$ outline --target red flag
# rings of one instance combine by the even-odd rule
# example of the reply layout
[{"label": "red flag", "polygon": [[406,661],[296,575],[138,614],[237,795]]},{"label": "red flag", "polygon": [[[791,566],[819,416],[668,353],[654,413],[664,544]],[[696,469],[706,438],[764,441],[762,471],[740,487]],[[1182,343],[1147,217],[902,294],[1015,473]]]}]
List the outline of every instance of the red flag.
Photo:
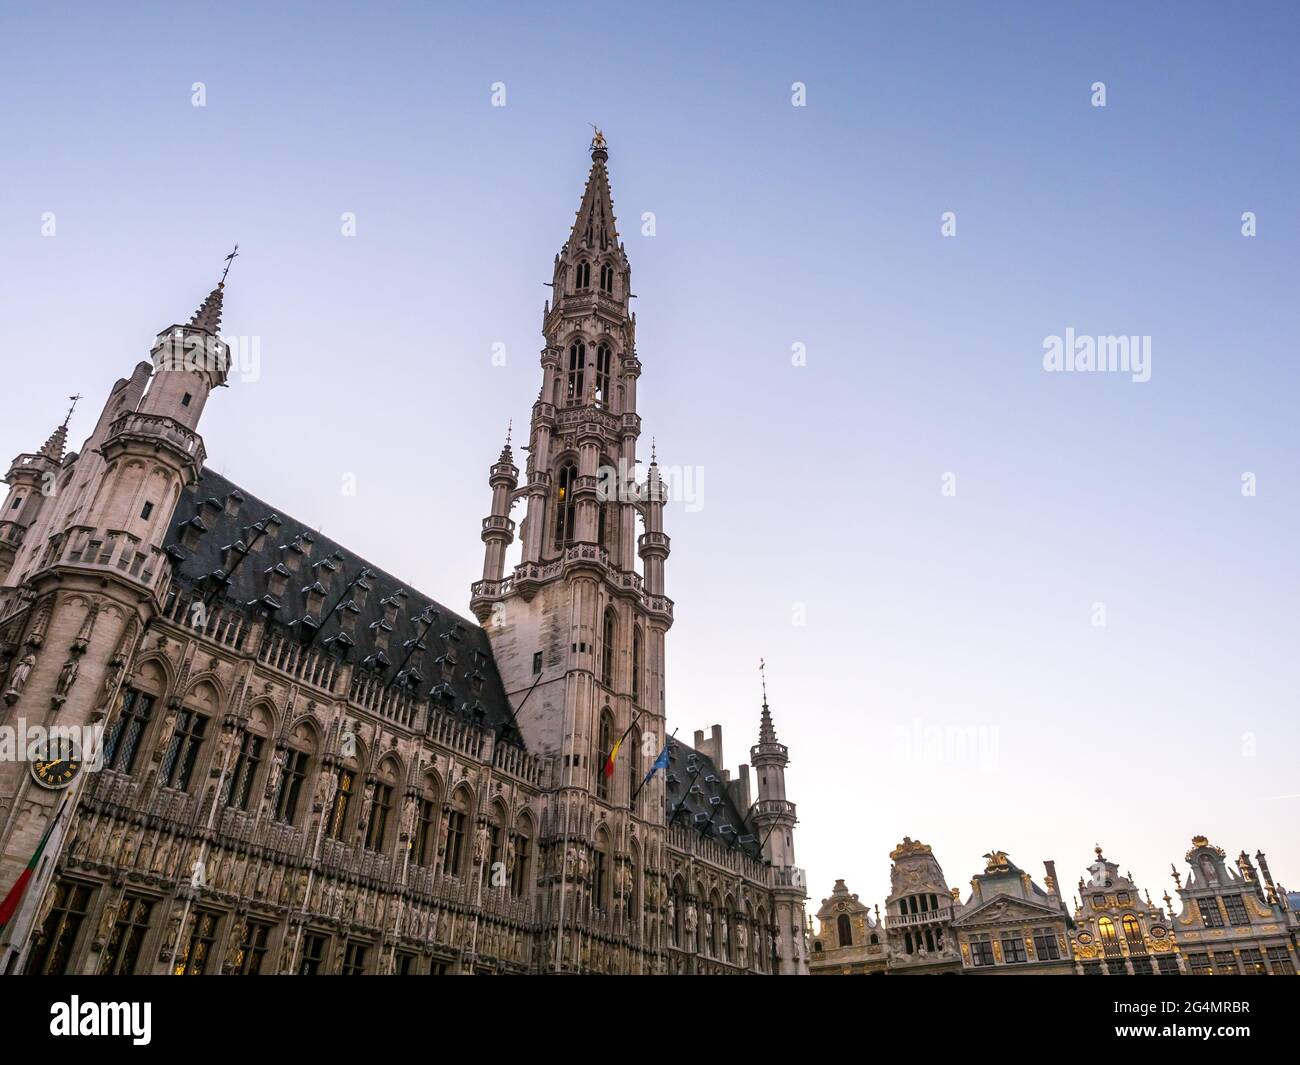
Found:
[{"label": "red flag", "polygon": [[17,910],[26,890],[27,886],[54,829],[61,818],[67,803],[65,799],[45,832],[27,865],[0,905],[0,930],[4,929]]}]

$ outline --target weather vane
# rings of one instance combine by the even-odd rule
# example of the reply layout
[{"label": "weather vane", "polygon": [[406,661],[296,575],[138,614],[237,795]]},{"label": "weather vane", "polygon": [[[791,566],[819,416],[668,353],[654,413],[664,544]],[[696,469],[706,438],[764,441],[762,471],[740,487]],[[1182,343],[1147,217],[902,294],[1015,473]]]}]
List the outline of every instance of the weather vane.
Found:
[{"label": "weather vane", "polygon": [[238,244],[236,243],[232,251],[225,259],[226,265],[220,282],[223,286],[234,259],[238,254]]},{"label": "weather vane", "polygon": [[760,657],[760,671],[764,706],[767,704],[766,684],[765,671],[765,660]]},{"label": "weather vane", "polygon": [[84,398],[80,393],[69,397],[71,404],[63,424],[65,428],[69,423],[78,401],[82,398]]},{"label": "weather vane", "polygon": [[590,123],[593,133],[592,148],[604,148],[606,144],[605,138],[601,130],[594,123]]}]

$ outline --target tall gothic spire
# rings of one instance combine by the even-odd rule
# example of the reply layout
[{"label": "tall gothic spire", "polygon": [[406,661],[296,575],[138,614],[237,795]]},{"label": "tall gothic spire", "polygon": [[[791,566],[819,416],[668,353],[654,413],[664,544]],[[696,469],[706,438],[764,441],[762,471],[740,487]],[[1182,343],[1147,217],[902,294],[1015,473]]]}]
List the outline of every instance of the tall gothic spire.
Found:
[{"label": "tall gothic spire", "polygon": [[599,250],[617,247],[619,243],[606,164],[608,157],[607,143],[602,133],[596,129],[590,148],[592,164],[572,230],[566,246],[572,250],[582,247]]},{"label": "tall gothic spire", "polygon": [[68,430],[66,421],[57,427],[40,449],[38,454],[58,462],[62,459],[66,444]]},{"label": "tall gothic spire", "polygon": [[192,317],[189,324],[194,327],[204,330],[215,336],[220,329],[223,306],[224,280],[216,286],[203,302]]},{"label": "tall gothic spire", "polygon": [[761,716],[759,741],[760,745],[777,743],[777,739],[766,693],[765,661],[760,659],[760,672],[762,680],[762,690],[763,696]]}]

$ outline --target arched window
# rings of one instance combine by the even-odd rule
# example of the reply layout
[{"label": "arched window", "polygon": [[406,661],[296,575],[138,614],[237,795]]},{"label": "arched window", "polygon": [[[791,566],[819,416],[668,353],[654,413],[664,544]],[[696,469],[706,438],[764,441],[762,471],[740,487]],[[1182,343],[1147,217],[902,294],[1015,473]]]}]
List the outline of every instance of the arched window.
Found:
[{"label": "arched window", "polygon": [[851,946],[853,942],[851,922],[847,914],[840,914],[837,918],[837,933],[838,943],[840,947],[844,947]]},{"label": "arched window", "polygon": [[252,712],[247,729],[238,739],[238,748],[225,779],[223,799],[227,805],[238,810],[248,812],[253,786],[262,762],[271,728],[269,716],[263,708],[259,707]]},{"label": "arched window", "polygon": [[588,261],[584,259],[577,264],[575,275],[577,290],[584,290],[590,287],[590,265]]},{"label": "arched window", "polygon": [[605,800],[609,799],[611,777],[607,777],[605,773],[605,766],[614,742],[614,721],[612,713],[608,707],[601,711],[598,742],[599,760],[597,771],[596,789],[598,798]]},{"label": "arched window", "polygon": [[469,850],[466,844],[466,834],[468,825],[469,799],[468,793],[463,789],[456,790],[446,816],[446,825],[443,869],[447,873],[458,876],[462,875],[462,866]]},{"label": "arched window", "polygon": [[608,892],[609,888],[609,851],[608,838],[603,830],[598,834],[593,854],[592,873],[592,900],[595,907],[602,912],[609,910]]},{"label": "arched window", "polygon": [[608,405],[610,380],[612,365],[612,353],[608,344],[602,343],[597,346],[595,374],[595,401],[597,406],[604,407]]},{"label": "arched window", "polygon": [[1098,920],[1098,930],[1102,940],[1112,943],[1116,941],[1116,931],[1114,923],[1109,917],[1103,916]]},{"label": "arched window", "polygon": [[604,293],[613,294],[614,272],[613,267],[607,263],[603,263],[600,268],[599,279],[600,288]]},{"label": "arched window", "polygon": [[722,908],[717,916],[719,928],[720,957],[725,961],[733,962],[733,949],[734,923],[736,919],[736,910],[734,899],[729,896],[723,902]]},{"label": "arched window", "polygon": [[581,341],[575,341],[570,345],[569,353],[566,397],[566,405],[574,405],[582,403],[585,398],[585,373],[586,345]]},{"label": "arched window", "polygon": [[1140,926],[1136,917],[1132,914],[1126,914],[1122,920],[1122,927],[1125,939],[1131,944],[1135,943],[1138,944],[1142,943],[1142,936]]},{"label": "arched window", "polygon": [[426,775],[418,801],[415,831],[412,843],[412,856],[417,865],[428,868],[434,864],[434,857],[436,853],[439,807],[437,783],[433,777]]},{"label": "arched window", "polygon": [[611,608],[607,608],[604,617],[602,648],[602,683],[609,688],[613,688],[614,684],[615,651],[617,626],[615,611]]},{"label": "arched window", "polygon": [[355,770],[343,764],[335,769],[336,777],[335,792],[332,805],[328,814],[329,820],[327,832],[329,838],[342,841],[347,824],[347,818],[355,786]]},{"label": "arched window", "polygon": [[390,826],[393,822],[392,815],[400,772],[392,759],[386,759],[380,769],[379,775],[375,782],[366,833],[365,847],[370,850],[381,852],[386,851]]},{"label": "arched window", "polygon": [[314,730],[305,722],[300,722],[293,730],[288,739],[288,744],[283,754],[283,764],[278,780],[272,782],[274,819],[280,823],[295,824],[299,809],[301,792],[309,771],[309,762],[316,748]]},{"label": "arched window", "polygon": [[631,695],[634,702],[639,702],[641,695],[642,649],[642,640],[641,631],[639,627],[634,629],[632,645],[631,680]]},{"label": "arched window", "polygon": [[556,512],[555,539],[557,548],[568,546],[572,542],[574,535],[575,509],[573,499],[573,491],[577,476],[577,469],[572,463],[568,463],[560,470],[556,493]]},{"label": "arched window", "polygon": [[712,920],[706,921],[706,944],[708,954],[715,958],[720,956],[719,938],[720,928],[721,904],[715,893],[708,902],[708,912]]},{"label": "arched window", "polygon": [[[635,809],[635,804],[631,803],[632,796],[636,793],[640,785],[643,774],[642,761],[642,740],[640,731],[634,728],[629,734],[622,749],[626,751],[627,764],[628,796],[630,805]],[[641,801],[638,795],[637,802]]]},{"label": "arched window", "polygon": [[141,737],[149,723],[157,696],[131,687],[126,687],[118,716],[106,731],[103,747],[103,767],[129,774],[133,771]]},{"label": "arched window", "polygon": [[210,718],[189,707],[185,707],[179,713],[175,729],[163,760],[161,778],[164,785],[182,791],[188,790],[196,763],[205,739]]}]

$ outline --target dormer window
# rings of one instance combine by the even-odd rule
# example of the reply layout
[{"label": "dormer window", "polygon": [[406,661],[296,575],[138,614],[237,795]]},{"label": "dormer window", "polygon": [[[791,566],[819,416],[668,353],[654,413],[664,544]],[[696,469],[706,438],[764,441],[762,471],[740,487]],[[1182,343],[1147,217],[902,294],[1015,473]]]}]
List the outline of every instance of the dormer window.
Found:
[{"label": "dormer window", "polygon": [[584,259],[579,262],[575,272],[576,290],[581,291],[590,288],[590,265],[588,261]]},{"label": "dormer window", "polygon": [[613,294],[614,286],[614,271],[612,266],[608,264],[602,264],[600,270],[600,290],[608,294]]}]

